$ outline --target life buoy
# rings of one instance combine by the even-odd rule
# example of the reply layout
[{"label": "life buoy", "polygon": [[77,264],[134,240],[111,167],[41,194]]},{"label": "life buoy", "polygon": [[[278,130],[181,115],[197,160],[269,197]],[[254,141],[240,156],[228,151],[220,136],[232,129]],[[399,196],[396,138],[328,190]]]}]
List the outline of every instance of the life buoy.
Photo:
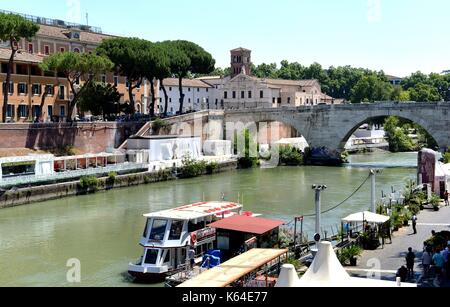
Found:
[{"label": "life buoy", "polygon": [[191,236],[191,242],[195,244],[197,241],[197,235],[194,233],[192,233]]}]

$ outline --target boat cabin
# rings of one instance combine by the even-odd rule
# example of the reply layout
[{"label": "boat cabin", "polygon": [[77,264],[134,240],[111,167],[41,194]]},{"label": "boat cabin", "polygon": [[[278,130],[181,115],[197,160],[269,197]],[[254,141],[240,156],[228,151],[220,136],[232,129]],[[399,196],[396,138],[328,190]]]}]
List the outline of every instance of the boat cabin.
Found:
[{"label": "boat cabin", "polygon": [[208,226],[217,230],[217,239],[216,248],[223,253],[223,258],[226,260],[253,248],[272,248],[279,243],[279,227],[285,223],[282,221],[264,218],[241,215],[237,215],[229,218],[223,219],[208,225]]},{"label": "boat cabin", "polygon": [[168,210],[143,215],[147,219],[144,231],[139,244],[144,248],[144,252],[140,260],[135,264],[130,264],[129,269],[130,274],[134,276],[145,274],[159,274],[166,275],[186,268],[187,264],[190,260],[190,251],[194,251],[194,259],[201,261],[202,256],[209,250],[213,249],[216,238],[216,229],[207,227],[207,225],[221,219],[236,215],[241,213],[243,207],[239,204],[228,202],[202,202]]}]

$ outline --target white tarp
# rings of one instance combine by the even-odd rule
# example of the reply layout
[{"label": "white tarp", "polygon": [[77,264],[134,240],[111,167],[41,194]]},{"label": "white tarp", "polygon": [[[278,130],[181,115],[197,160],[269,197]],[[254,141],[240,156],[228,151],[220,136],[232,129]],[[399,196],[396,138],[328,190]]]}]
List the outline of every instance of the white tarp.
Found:
[{"label": "white tarp", "polygon": [[358,222],[362,223],[365,222],[379,224],[383,224],[390,220],[390,217],[373,213],[368,211],[364,211],[366,212],[361,212],[350,215],[341,221],[349,223],[354,222]]},{"label": "white tarp", "polygon": [[205,156],[231,156],[232,154],[232,142],[227,140],[207,140],[206,142],[205,140],[203,147],[203,151]]},{"label": "white tarp", "polygon": [[174,160],[181,159],[186,155],[188,155],[192,158],[198,160],[202,155],[201,141],[200,137],[186,138],[181,137],[179,138],[176,137],[172,138],[156,138],[130,139],[128,143],[128,149],[133,150],[149,150],[149,162]]},{"label": "white tarp", "polygon": [[[277,283],[276,287],[398,287],[397,282],[372,279],[356,278],[350,276],[345,270],[339,261],[330,242],[321,242],[319,245],[319,250],[313,262],[308,270],[302,278],[298,280],[298,275],[292,271],[296,269],[291,265],[284,265]],[[414,284],[402,283],[401,287],[418,287]]]}]

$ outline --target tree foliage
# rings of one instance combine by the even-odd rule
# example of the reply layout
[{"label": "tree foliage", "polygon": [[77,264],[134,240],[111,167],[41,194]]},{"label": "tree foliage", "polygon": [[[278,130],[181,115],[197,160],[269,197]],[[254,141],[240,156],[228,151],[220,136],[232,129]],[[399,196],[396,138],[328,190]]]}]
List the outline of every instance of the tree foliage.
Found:
[{"label": "tree foliage", "polygon": [[[69,104],[67,117],[69,121],[72,120],[73,111],[85,86],[89,85],[99,73],[110,71],[113,67],[113,63],[108,58],[99,55],[86,53],[65,52],[63,53],[55,53],[44,59],[40,66],[43,71],[51,72],[55,72],[65,77],[69,83],[73,94],[73,97]],[[76,86],[83,76],[85,81],[83,86]]]},{"label": "tree foliage", "polygon": [[[5,82],[8,84],[10,83],[15,54],[18,52],[18,42],[23,38],[29,41],[35,36],[39,29],[38,25],[28,20],[21,16],[14,14],[0,13],[0,41],[3,41],[9,43],[11,52],[7,67],[6,78]],[[2,121],[6,123],[6,117],[8,101],[9,96],[8,91],[4,91],[3,96],[2,117]]]},{"label": "tree foliage", "polygon": [[128,82],[128,86],[129,100],[131,108],[131,112],[135,113],[135,103],[133,95],[133,90],[141,85],[146,71],[146,64],[143,60],[147,51],[148,42],[142,39],[136,38],[113,38],[105,40],[98,46],[96,50],[98,54],[108,57],[114,65],[115,72],[127,78]]},{"label": "tree foliage", "polygon": [[98,82],[92,82],[84,86],[85,88],[80,95],[79,100],[79,107],[81,111],[88,112],[95,116],[101,115],[105,118],[110,115],[116,115],[120,113],[120,104],[119,106],[120,95],[116,88],[110,84],[106,84]]},{"label": "tree foliage", "polygon": [[372,102],[390,100],[391,96],[393,92],[393,87],[387,82],[377,75],[373,74],[371,75],[362,77],[354,86],[351,91],[351,100],[353,103],[368,102]]}]

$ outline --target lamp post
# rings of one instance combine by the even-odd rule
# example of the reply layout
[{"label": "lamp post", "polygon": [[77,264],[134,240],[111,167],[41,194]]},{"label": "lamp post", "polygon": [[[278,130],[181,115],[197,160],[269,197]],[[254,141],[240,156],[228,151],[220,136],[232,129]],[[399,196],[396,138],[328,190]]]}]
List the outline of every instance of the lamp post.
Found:
[{"label": "lamp post", "polygon": [[370,170],[371,184],[371,212],[376,213],[376,174],[378,174],[382,172],[379,170],[372,169]]},{"label": "lamp post", "polygon": [[[315,215],[316,219],[315,228],[316,235],[320,236],[321,226],[321,192],[327,189],[327,185],[313,185],[312,188],[315,192]],[[319,240],[320,242],[320,237]]]}]

